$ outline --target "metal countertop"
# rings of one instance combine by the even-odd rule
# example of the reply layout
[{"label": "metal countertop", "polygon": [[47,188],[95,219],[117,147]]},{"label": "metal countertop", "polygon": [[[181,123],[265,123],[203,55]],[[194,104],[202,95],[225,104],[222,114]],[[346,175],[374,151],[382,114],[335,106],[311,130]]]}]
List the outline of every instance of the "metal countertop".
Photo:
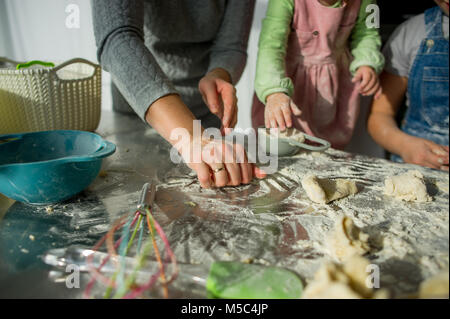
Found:
[{"label": "metal countertop", "polygon": [[[0,297],[19,298],[81,298],[82,289],[68,289],[63,282],[49,278],[51,268],[44,264],[40,257],[50,249],[76,245],[91,248],[108,229],[115,219],[125,213],[134,213],[142,185],[153,178],[157,183],[155,217],[163,227],[179,263],[208,265],[215,260],[229,260],[246,261],[288,268],[296,272],[304,279],[309,280],[323,261],[329,258],[323,244],[325,236],[339,216],[347,214],[377,243],[386,236],[390,238],[389,247],[381,245],[367,257],[380,266],[382,287],[389,288],[396,296],[413,292],[424,278],[448,267],[449,230],[448,209],[449,200],[448,189],[442,189],[435,185],[448,185],[448,173],[332,150],[320,154],[303,152],[292,157],[280,158],[280,171],[262,180],[255,180],[250,185],[203,191],[187,166],[173,164],[169,157],[169,145],[152,129],[135,116],[104,112],[97,133],[117,145],[116,153],[104,161],[103,168],[108,176],[97,178],[89,188],[71,200],[54,206],[52,212],[47,212],[45,207],[35,207],[16,202],[11,205],[0,201]],[[326,205],[317,205],[309,201],[294,172],[300,176],[309,172],[332,178],[349,178],[357,181],[360,191],[356,196]],[[425,204],[398,202],[381,194],[384,178],[388,175],[404,172],[409,169],[418,169],[425,175],[430,195],[434,196],[433,202]],[[201,293],[189,290],[178,292],[173,297],[202,297]]]}]

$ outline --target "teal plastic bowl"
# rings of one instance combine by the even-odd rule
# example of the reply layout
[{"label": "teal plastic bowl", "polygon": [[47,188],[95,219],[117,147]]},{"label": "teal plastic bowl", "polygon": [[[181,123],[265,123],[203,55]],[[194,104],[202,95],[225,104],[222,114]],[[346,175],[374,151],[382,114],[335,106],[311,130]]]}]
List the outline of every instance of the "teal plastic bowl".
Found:
[{"label": "teal plastic bowl", "polygon": [[114,153],[116,148],[114,144],[105,140],[97,134],[83,131],[56,130],[50,131],[4,135],[0,135],[0,193],[21,202],[38,205],[47,205],[63,201],[72,197],[88,187],[97,176],[100,170],[103,158]]}]

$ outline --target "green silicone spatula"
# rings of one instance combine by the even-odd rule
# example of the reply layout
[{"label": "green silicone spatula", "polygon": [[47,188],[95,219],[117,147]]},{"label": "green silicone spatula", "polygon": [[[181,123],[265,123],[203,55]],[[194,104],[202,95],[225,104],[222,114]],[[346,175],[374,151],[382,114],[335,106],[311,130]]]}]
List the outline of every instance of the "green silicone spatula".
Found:
[{"label": "green silicone spatula", "polygon": [[237,299],[293,299],[300,298],[303,288],[302,282],[297,275],[290,271],[283,268],[274,267],[270,267],[254,264],[248,264],[237,262],[214,262],[211,266],[206,283],[206,287],[210,297],[216,298]]},{"label": "green silicone spatula", "polygon": [[[207,296],[211,298],[238,299],[293,299],[300,298],[303,290],[303,284],[299,277],[293,272],[283,268],[229,261],[215,261],[209,268],[203,265],[179,264],[179,275],[173,284],[193,284],[200,285],[202,289],[206,289]],[[44,263],[63,269],[69,264],[78,265],[80,271],[87,271],[86,257],[95,254],[92,260],[94,267],[98,267],[107,255],[101,252],[97,252],[79,247],[73,246],[68,248],[54,249],[47,252],[43,257]],[[147,266],[139,271],[138,278],[148,277],[153,271],[158,269],[158,264],[154,261],[148,261]],[[102,269],[102,273],[113,273],[115,270],[113,262],[107,262]],[[135,258],[126,257],[126,267],[132,271]]]}]

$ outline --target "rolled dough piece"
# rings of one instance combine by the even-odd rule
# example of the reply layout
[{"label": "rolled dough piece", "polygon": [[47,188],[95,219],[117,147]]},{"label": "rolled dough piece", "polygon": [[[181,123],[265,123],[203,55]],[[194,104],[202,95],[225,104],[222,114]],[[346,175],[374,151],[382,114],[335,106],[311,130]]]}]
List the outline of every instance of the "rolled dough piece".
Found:
[{"label": "rolled dough piece", "polygon": [[401,175],[393,176],[386,178],[385,183],[384,194],[395,197],[397,199],[405,201],[426,202],[431,201],[432,197],[428,195],[425,183],[422,175],[419,171],[415,170],[411,170],[406,173]]},{"label": "rolled dough piece", "polygon": [[350,195],[356,194],[358,191],[356,184],[354,181],[343,179],[338,179],[334,180],[330,179],[320,178],[314,175],[308,175],[304,177],[301,183],[307,194],[310,199],[316,203],[325,204],[338,199],[343,198]]},{"label": "rolled dough piece", "polygon": [[366,280],[370,274],[367,267],[371,264],[368,260],[358,255],[354,255],[343,264],[339,264],[331,262],[325,263],[316,273],[312,282],[308,284],[303,294],[302,298],[309,299],[359,299],[366,298],[370,299],[387,298],[389,294],[383,288],[376,291],[366,285]]},{"label": "rolled dough piece", "polygon": [[421,283],[419,290],[419,298],[426,299],[444,298],[447,299],[449,298],[449,269],[440,273],[428,279]]},{"label": "rolled dough piece", "polygon": [[368,242],[369,236],[356,226],[351,218],[347,216],[345,216],[337,221],[334,229],[327,238],[327,243],[333,256],[342,262],[355,255],[362,255],[368,252],[370,249]]}]

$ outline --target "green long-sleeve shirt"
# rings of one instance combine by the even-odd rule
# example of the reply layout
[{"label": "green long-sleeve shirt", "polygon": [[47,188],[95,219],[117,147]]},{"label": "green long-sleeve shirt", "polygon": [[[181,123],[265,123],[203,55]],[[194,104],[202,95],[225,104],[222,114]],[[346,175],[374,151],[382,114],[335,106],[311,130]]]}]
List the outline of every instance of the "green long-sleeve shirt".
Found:
[{"label": "green long-sleeve shirt", "polygon": [[[266,16],[263,22],[259,42],[259,48],[256,72],[255,89],[257,96],[264,104],[268,95],[279,92],[292,96],[294,91],[294,86],[292,80],[285,76],[285,59],[287,48],[289,35],[291,31],[291,24],[295,9],[294,0],[269,0]],[[354,74],[360,66],[371,66],[377,73],[381,72],[384,66],[384,57],[380,50],[381,46],[381,39],[377,29],[373,28],[368,28],[366,24],[366,19],[371,12],[366,12],[366,7],[372,4],[376,4],[376,0],[362,0],[358,17],[351,35],[350,44],[351,52],[354,58],[350,66],[351,73]],[[342,4],[339,0],[333,7],[338,7]]]}]

